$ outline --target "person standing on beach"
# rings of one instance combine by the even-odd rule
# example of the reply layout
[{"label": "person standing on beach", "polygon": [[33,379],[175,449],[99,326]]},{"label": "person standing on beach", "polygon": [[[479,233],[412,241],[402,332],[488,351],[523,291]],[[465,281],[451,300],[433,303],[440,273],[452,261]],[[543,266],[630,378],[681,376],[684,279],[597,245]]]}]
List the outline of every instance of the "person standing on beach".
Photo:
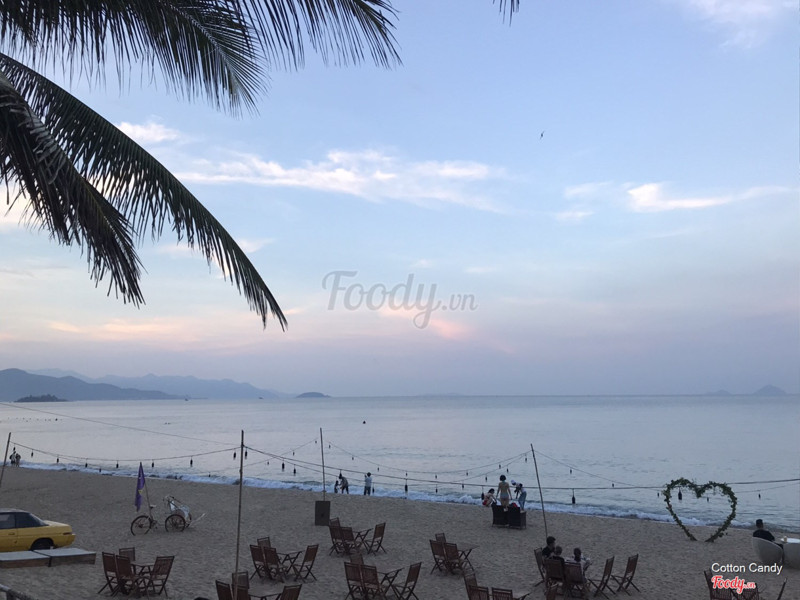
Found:
[{"label": "person standing on beach", "polygon": [[349,484],[347,479],[341,474],[339,475],[340,485],[340,489],[342,494],[347,493],[349,496]]},{"label": "person standing on beach", "polygon": [[371,472],[367,472],[365,476],[364,485],[364,495],[371,495],[372,485],[372,481]]},{"label": "person standing on beach", "polygon": [[500,479],[497,490],[498,492],[498,498],[503,508],[507,510],[511,497],[510,484],[506,480],[505,475],[500,475]]}]

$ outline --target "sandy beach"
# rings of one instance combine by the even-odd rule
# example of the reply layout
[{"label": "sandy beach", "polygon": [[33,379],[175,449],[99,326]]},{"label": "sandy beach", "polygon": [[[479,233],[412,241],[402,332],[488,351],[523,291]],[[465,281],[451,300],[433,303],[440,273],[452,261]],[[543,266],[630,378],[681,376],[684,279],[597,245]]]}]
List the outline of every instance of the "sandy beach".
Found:
[{"label": "sandy beach", "polygon": [[[128,529],[134,515],[135,479],[77,472],[6,468],[0,491],[0,507],[26,509],[43,518],[70,523],[77,537],[73,546],[98,552],[96,564],[1,569],[0,583],[40,600],[96,599],[104,580],[99,553],[135,545],[138,560],[147,562],[162,554],[176,556],[167,589],[172,600],[192,600],[198,597],[215,599],[214,579],[228,579],[235,566],[238,499],[238,486],[205,484],[150,478],[147,485],[160,522],[166,515],[161,498],[171,493],[190,505],[194,515],[207,514],[183,533],[166,533],[162,526],[144,536],[133,536]],[[449,540],[476,547],[471,556],[480,585],[509,587],[518,593],[533,591],[529,598],[543,598],[543,586],[533,587],[539,579],[534,560],[534,548],[543,546],[545,535],[541,512],[529,505],[527,530],[491,528],[491,512],[485,507],[347,495],[328,494],[332,515],[358,530],[386,521],[385,554],[367,556],[367,561],[383,571],[404,567],[420,560],[424,564],[416,593],[421,600],[467,598],[462,577],[430,572],[433,565],[428,541],[437,532],[445,532]],[[732,530],[715,543],[691,542],[676,525],[641,520],[547,514],[548,530],[568,554],[577,545],[593,560],[588,576],[599,577],[606,557],[615,555],[615,573],[621,573],[628,555],[640,554],[633,595],[643,599],[682,600],[709,597],[702,572],[714,563],[748,567],[754,561],[749,530]],[[266,535],[280,552],[298,551],[313,543],[321,546],[314,570],[317,580],[304,583],[301,598],[312,600],[343,599],[347,594],[342,558],[327,554],[331,543],[327,527],[314,526],[314,501],[322,499],[321,493],[291,490],[243,489],[239,566],[253,572],[247,545]],[[789,579],[783,599],[800,599],[800,571],[786,569],[780,574],[745,572],[742,577],[756,582],[770,600],[774,598],[784,578]],[[278,593],[280,585],[253,579],[253,593]],[[697,538],[707,537],[712,529],[697,528]],[[794,533],[773,531],[777,535]]]}]

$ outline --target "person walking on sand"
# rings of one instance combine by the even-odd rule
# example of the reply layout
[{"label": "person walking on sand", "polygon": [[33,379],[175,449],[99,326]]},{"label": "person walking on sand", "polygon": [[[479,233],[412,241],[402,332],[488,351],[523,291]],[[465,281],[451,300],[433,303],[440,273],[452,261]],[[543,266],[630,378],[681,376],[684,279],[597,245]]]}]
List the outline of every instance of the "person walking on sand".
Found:
[{"label": "person walking on sand", "polygon": [[349,484],[347,478],[341,474],[339,475],[340,485],[340,490],[342,494],[343,494],[347,493],[349,496]]},{"label": "person walking on sand", "polygon": [[371,472],[367,472],[365,476],[364,485],[364,490],[363,495],[371,495],[372,487],[372,479]]}]

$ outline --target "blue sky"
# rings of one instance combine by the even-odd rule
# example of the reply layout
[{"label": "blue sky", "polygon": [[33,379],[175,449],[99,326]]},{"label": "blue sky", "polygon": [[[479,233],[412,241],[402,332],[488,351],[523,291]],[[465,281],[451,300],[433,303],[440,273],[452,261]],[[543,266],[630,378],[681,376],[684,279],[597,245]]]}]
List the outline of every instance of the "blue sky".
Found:
[{"label": "blue sky", "polygon": [[800,207],[798,203],[798,82],[796,5],[778,0],[674,0],[554,3],[525,1],[509,28],[490,1],[441,0],[429,3],[398,1],[397,37],[404,65],[396,69],[326,67],[313,55],[300,72],[275,72],[257,115],[239,119],[170,97],[164,85],[92,88],[79,81],[63,84],[135,139],[180,177],[244,247],[287,313],[289,330],[261,322],[220,273],[169,235],[141,247],[146,304],[138,310],[94,287],[80,251],[56,246],[45,234],[18,226],[18,209],[0,219],[0,367],[72,369],[90,376],[160,374],[234,379],[285,391],[317,390],[336,395],[385,395],[431,393],[512,394],[699,393],[721,389],[746,394],[770,382],[796,394],[800,389]]}]

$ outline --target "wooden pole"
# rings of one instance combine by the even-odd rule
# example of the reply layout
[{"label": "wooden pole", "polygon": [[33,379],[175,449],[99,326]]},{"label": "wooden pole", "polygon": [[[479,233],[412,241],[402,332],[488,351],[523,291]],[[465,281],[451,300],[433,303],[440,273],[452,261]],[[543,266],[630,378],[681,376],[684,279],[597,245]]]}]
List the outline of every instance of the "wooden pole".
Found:
[{"label": "wooden pole", "polygon": [[323,501],[327,500],[326,499],[326,483],[325,472],[324,453],[323,436],[322,432],[322,428],[320,428],[320,446],[321,452],[322,472],[323,494]]},{"label": "wooden pole", "polygon": [[540,497],[542,513],[543,520],[544,524],[545,534],[546,538],[548,536],[548,532],[547,528],[545,511],[542,490],[539,476],[538,467],[533,446],[531,442],[531,447],[535,468]]},{"label": "wooden pole", "polygon": [[243,469],[244,447],[244,432],[242,429],[241,433],[240,454],[239,485],[238,508],[237,531],[236,543],[235,564],[234,573],[238,572],[239,562],[240,537],[241,529],[242,498],[243,480]]},{"label": "wooden pole", "polygon": [[2,468],[0,471],[0,486],[2,485],[2,481],[7,461],[8,454],[8,450],[10,446],[11,432],[9,432],[4,457]]}]

